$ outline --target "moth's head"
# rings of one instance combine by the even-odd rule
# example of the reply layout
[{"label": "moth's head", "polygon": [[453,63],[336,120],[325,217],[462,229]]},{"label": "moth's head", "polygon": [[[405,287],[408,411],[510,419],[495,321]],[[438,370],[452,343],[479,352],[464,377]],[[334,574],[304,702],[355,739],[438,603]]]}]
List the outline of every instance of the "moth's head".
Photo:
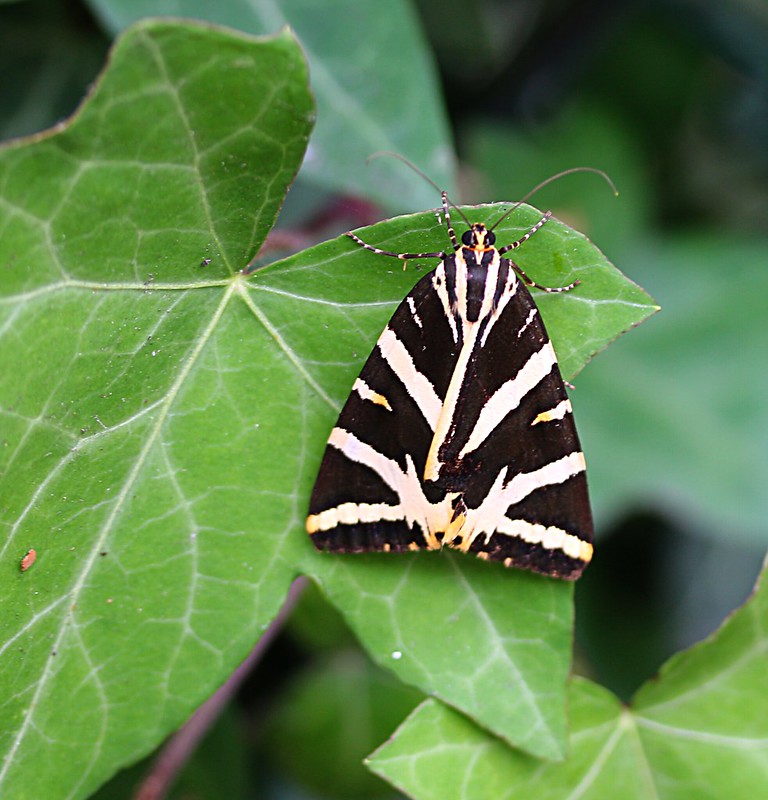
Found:
[{"label": "moth's head", "polygon": [[466,247],[474,249],[485,250],[493,247],[496,239],[495,234],[491,231],[487,229],[483,223],[473,223],[470,229],[464,232],[462,236],[462,244]]}]

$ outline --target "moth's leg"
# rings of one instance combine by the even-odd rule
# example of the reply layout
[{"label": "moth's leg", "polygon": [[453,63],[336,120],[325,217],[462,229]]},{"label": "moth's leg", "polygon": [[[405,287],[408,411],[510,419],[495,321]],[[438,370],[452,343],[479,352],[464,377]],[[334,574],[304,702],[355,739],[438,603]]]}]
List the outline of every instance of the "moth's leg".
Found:
[{"label": "moth's leg", "polygon": [[377,254],[393,257],[406,261],[412,259],[435,258],[444,259],[447,255],[443,252],[406,253],[397,253],[375,247],[366,243],[355,234],[350,231],[345,234],[362,247]]},{"label": "moth's leg", "polygon": [[514,262],[510,260],[510,264],[520,276],[527,285],[539,289],[548,293],[556,293],[569,291],[579,285],[580,281],[578,279],[565,286],[559,287],[549,287],[541,285],[529,278],[523,270]]},{"label": "moth's leg", "polygon": [[[549,287],[541,285],[534,281],[514,262],[510,261],[510,263],[527,285],[549,293],[553,293],[569,291],[579,285],[581,281],[577,280],[567,285],[560,287]],[[551,217],[551,211],[547,211],[539,221],[525,234],[518,240],[499,249],[499,254],[502,255],[507,252],[518,247],[525,242],[543,226]]]}]

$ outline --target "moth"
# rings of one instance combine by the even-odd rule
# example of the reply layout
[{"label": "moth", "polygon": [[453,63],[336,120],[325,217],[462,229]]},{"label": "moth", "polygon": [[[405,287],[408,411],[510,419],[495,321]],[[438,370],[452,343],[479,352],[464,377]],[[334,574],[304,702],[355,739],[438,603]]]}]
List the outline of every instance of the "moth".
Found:
[{"label": "moth", "polygon": [[593,528],[583,456],[573,418],[572,409],[550,340],[528,286],[547,292],[568,292],[580,282],[550,289],[533,281],[506,254],[524,244],[549,220],[549,211],[520,239],[497,249],[494,228],[470,221],[459,242],[453,227],[447,195],[442,192],[442,210],[452,248],[450,252],[397,253],[373,247],[351,232],[346,234],[365,250],[402,260],[438,259],[437,267],[422,278],[399,305],[359,375],[329,437],[310,502],[306,528],[317,549],[345,553],[454,549],[568,581],[577,579],[593,555]]}]

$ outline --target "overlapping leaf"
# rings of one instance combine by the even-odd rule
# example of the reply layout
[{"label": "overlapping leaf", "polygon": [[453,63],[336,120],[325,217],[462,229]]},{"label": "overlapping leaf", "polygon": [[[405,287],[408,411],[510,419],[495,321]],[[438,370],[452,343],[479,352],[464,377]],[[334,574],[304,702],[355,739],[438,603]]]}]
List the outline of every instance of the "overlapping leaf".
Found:
[{"label": "overlapping leaf", "polygon": [[454,191],[454,167],[449,128],[439,95],[437,74],[410,1],[390,0],[386,3],[361,3],[356,0],[275,0],[266,4],[240,0],[212,3],[205,0],[179,0],[158,4],[157,0],[90,0],[91,5],[113,33],[141,17],[161,14],[205,20],[256,34],[274,34],[286,25],[295,30],[309,62],[311,83],[318,107],[317,126],[301,174],[323,188],[372,199],[383,208],[401,212],[430,206],[432,189],[388,158],[366,168],[366,159],[377,151],[394,151],[413,160],[447,191]]},{"label": "overlapping leaf", "polygon": [[767,651],[768,584],[764,576],[754,596],[708,640],[672,658],[657,678],[643,686],[628,709],[606,690],[584,679],[574,679],[569,695],[571,724],[570,755],[563,764],[547,764],[510,748],[454,712],[433,700],[425,701],[370,760],[371,768],[417,800],[451,797],[548,798],[578,797],[587,800],[612,800],[617,797],[641,800],[743,800],[761,796],[768,780],[768,722],[764,699],[768,690]]}]

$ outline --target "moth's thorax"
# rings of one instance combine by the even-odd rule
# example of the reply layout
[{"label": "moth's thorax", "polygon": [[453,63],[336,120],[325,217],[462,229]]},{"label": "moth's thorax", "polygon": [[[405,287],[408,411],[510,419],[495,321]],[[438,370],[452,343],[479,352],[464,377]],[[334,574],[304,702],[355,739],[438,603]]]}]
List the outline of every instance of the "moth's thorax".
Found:
[{"label": "moth's thorax", "polygon": [[461,325],[477,323],[497,314],[499,301],[506,290],[514,292],[517,281],[516,273],[510,267],[508,260],[501,258],[497,249],[493,247],[480,249],[464,246],[448,257],[436,270],[436,287],[444,298],[445,308]]},{"label": "moth's thorax", "polygon": [[468,268],[474,270],[483,269],[487,269],[494,259],[499,257],[498,252],[495,248],[477,248],[461,247],[459,251]]}]

